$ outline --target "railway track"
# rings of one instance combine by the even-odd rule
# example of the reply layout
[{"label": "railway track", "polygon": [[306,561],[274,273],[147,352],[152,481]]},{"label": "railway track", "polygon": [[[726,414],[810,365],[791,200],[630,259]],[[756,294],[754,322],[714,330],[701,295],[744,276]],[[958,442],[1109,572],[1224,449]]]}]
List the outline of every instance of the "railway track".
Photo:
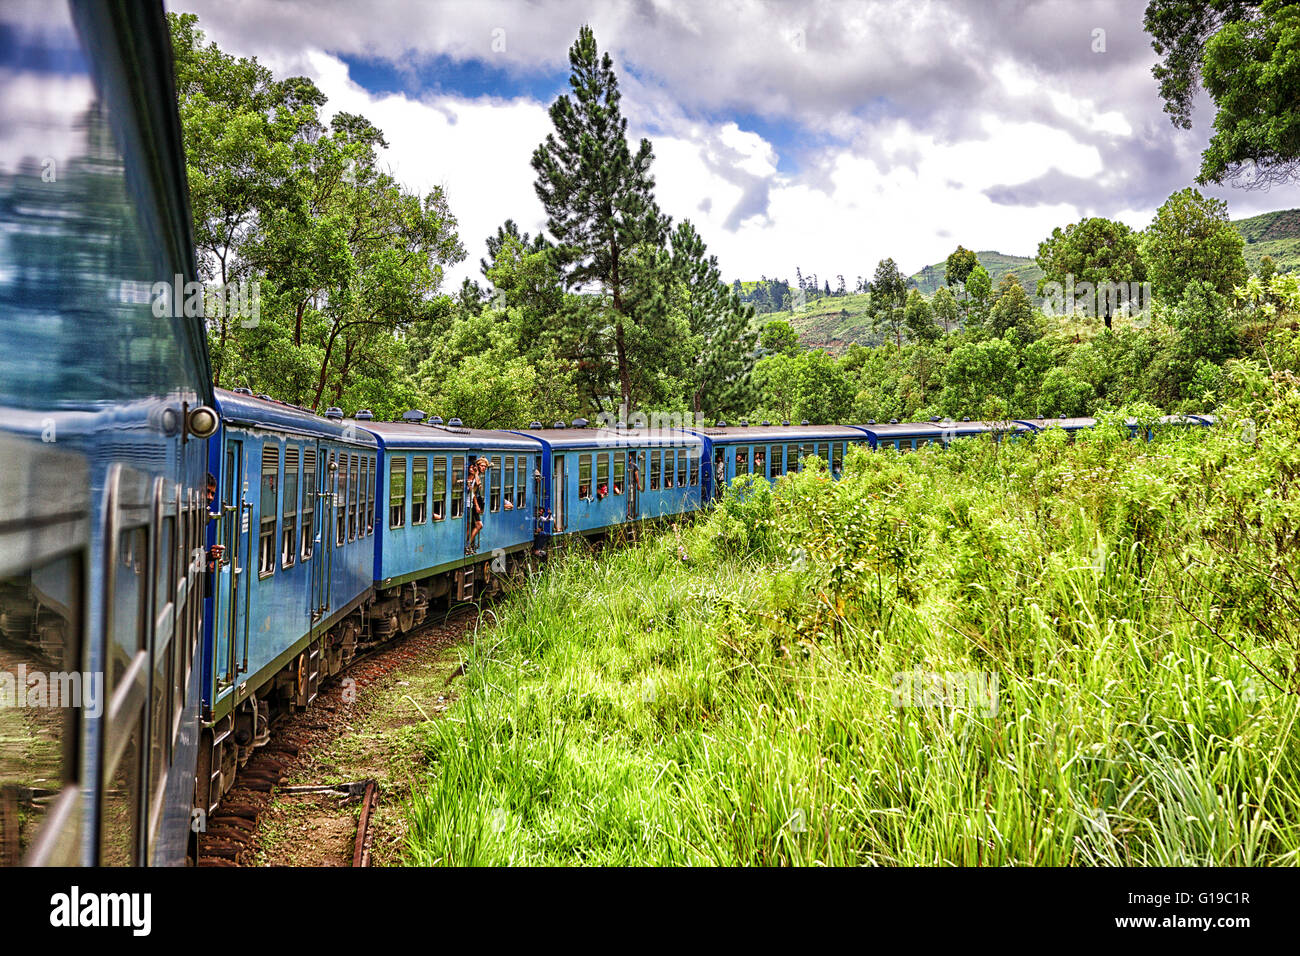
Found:
[{"label": "railway track", "polygon": [[[307,755],[334,739],[350,715],[353,703],[345,698],[345,690],[359,691],[389,675],[400,666],[422,659],[435,646],[458,638],[477,617],[480,605],[464,603],[432,616],[411,632],[364,649],[340,673],[329,680],[311,706],[299,713],[282,717],[271,726],[272,740],[258,749],[239,772],[236,781],[198,835],[197,866],[234,867],[256,865],[258,821],[272,804],[274,795],[303,764]],[[378,793],[376,782],[372,780],[350,785],[295,788],[290,792],[337,792],[342,804],[363,800],[362,813],[354,848],[353,866],[369,864],[369,825]]]}]

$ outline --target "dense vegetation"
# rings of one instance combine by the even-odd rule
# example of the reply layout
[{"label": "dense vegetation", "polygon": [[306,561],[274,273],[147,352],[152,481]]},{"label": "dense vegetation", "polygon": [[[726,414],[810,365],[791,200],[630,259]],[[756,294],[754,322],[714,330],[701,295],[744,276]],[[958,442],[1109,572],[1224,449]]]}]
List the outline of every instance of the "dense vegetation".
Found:
[{"label": "dense vegetation", "polygon": [[742,478],[707,520],[632,548],[555,562],[484,626],[469,653],[459,699],[447,717],[413,729],[428,761],[411,813],[408,857],[414,864],[1283,864],[1300,862],[1300,615],[1296,536],[1300,521],[1300,393],[1294,378],[1237,365],[1237,398],[1219,426],[1134,442],[1112,421],[1068,444],[1059,430],[1013,444],[968,439],[943,452],[853,454],[839,482],[819,468],[745,489]]}]

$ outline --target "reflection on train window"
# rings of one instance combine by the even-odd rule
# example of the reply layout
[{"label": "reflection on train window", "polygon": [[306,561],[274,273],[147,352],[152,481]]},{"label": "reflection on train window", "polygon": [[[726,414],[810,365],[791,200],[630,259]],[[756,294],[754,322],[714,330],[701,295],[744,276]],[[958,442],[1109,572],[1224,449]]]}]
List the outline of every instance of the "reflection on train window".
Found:
[{"label": "reflection on train window", "polygon": [[454,519],[462,516],[464,512],[465,457],[456,455],[452,460],[452,491],[450,517]]},{"label": "reflection on train window", "polygon": [[403,455],[390,459],[390,476],[389,487],[390,509],[390,528],[402,528],[405,524],[406,476],[406,459]]},{"label": "reflection on train window", "polygon": [[264,577],[274,573],[275,567],[275,538],[277,494],[277,483],[279,464],[279,448],[268,445],[263,448],[262,457],[260,504],[259,575]]},{"label": "reflection on train window", "polygon": [[487,476],[489,499],[489,512],[500,512],[501,486],[502,482],[501,475],[501,456],[493,456],[491,460],[491,467]]},{"label": "reflection on train window", "polygon": [[834,443],[831,450],[832,460],[832,471],[835,476],[839,476],[842,473],[844,445],[840,443]]},{"label": "reflection on train window", "polygon": [[411,521],[412,525],[425,524],[427,517],[427,479],[428,459],[422,455],[412,459],[412,504]]},{"label": "reflection on train window", "polygon": [[613,483],[611,491],[615,496],[624,494],[624,486],[626,470],[626,461],[622,452],[614,453],[613,470]]},{"label": "reflection on train window", "polygon": [[285,475],[283,489],[281,548],[281,567],[288,568],[294,564],[297,551],[297,524],[299,479],[299,450],[296,446],[288,445],[285,454]]},{"label": "reflection on train window", "polygon": [[304,562],[312,557],[315,532],[314,523],[317,488],[316,467],[316,450],[306,448],[303,453],[303,496],[301,542],[301,555]]},{"label": "reflection on train window", "polygon": [[367,535],[373,533],[376,492],[376,458],[368,455],[369,469],[368,474],[366,516]]},{"label": "reflection on train window", "polygon": [[524,509],[526,506],[526,492],[527,488],[526,477],[527,458],[522,456],[517,459],[516,468],[515,505],[517,509]]},{"label": "reflection on train window", "polygon": [[584,453],[579,455],[578,497],[582,499],[590,498],[592,493],[592,454]]},{"label": "reflection on train window", "polygon": [[660,486],[660,452],[656,450],[650,451],[649,478],[649,490],[657,490]]},{"label": "reflection on train window", "polygon": [[677,487],[686,487],[687,483],[687,470],[686,449],[677,449],[676,455],[677,457]]},{"label": "reflection on train window", "polygon": [[503,485],[503,507],[507,510],[513,510],[514,491],[515,485],[515,456],[506,456],[504,460],[504,464],[501,476]]},{"label": "reflection on train window", "polygon": [[140,806],[145,688],[148,672],[146,653],[148,561],[150,538],[147,527],[126,528],[118,535],[118,549],[122,559],[114,576],[111,616],[114,639],[108,647],[109,660],[104,723],[107,727],[105,744],[104,791],[101,813],[100,855],[103,865],[132,865],[137,862]]},{"label": "reflection on train window", "polygon": [[799,463],[799,450],[797,445],[785,445],[785,470],[787,474],[797,472]]},{"label": "reflection on train window", "polygon": [[[0,749],[0,866],[18,865],[24,858],[58,800],[75,798],[78,774],[78,742],[80,721],[104,707],[105,689],[94,677],[87,681],[82,656],[83,557],[80,553],[53,559],[31,572],[0,578],[0,738],[6,742]],[[73,832],[62,834],[72,847],[76,847],[79,818],[70,822]],[[20,667],[27,678],[19,682]],[[73,859],[47,861],[73,863]]]},{"label": "reflection on train window", "polygon": [[700,449],[697,447],[692,447],[689,451],[689,483],[691,487],[697,487],[699,483],[700,461]]},{"label": "reflection on train window", "polygon": [[348,541],[354,541],[357,537],[357,519],[360,506],[359,500],[361,491],[361,486],[359,480],[359,460],[357,455],[351,455],[349,459],[348,528]]},{"label": "reflection on train window", "polygon": [[434,522],[445,518],[446,483],[447,459],[443,457],[433,458],[432,497],[432,514]]}]

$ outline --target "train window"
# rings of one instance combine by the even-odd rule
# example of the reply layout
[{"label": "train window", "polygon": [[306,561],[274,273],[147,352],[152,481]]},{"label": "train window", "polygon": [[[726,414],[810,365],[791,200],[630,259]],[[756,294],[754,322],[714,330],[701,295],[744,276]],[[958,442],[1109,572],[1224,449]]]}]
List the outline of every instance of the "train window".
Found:
[{"label": "train window", "polygon": [[461,517],[464,512],[465,472],[465,457],[456,455],[452,460],[451,471],[451,479],[452,483],[451,494],[450,517],[454,519]]},{"label": "train window", "polygon": [[389,487],[390,509],[390,528],[402,528],[405,524],[406,478],[406,459],[403,455],[390,459],[390,476]]},{"label": "train window", "polygon": [[428,475],[428,459],[422,455],[412,459],[412,502],[411,521],[412,525],[423,524],[427,521]]},{"label": "train window", "polygon": [[798,471],[798,445],[784,445],[785,473],[789,474]]},{"label": "train window", "polygon": [[338,455],[338,466],[335,472],[335,484],[336,546],[343,546],[346,541],[347,506],[348,502],[348,481],[347,454]]},{"label": "train window", "polygon": [[275,556],[275,533],[277,513],[277,483],[279,467],[279,446],[267,445],[263,446],[260,503],[259,577],[265,577],[274,573],[276,561]]},{"label": "train window", "polygon": [[666,490],[674,487],[675,462],[674,464],[675,452],[671,450],[666,450],[663,452],[664,460],[663,485]]},{"label": "train window", "polygon": [[367,534],[372,534],[374,529],[374,520],[376,489],[376,476],[377,462],[375,456],[368,456],[369,466],[369,475],[367,489],[367,503],[366,514]]},{"label": "train window", "polygon": [[736,449],[735,457],[736,475],[749,474],[749,467],[748,463],[749,455],[749,450],[747,446],[743,446]]},{"label": "train window", "polygon": [[314,519],[317,494],[316,463],[316,449],[305,449],[303,453],[302,481],[303,487],[302,508],[301,545],[300,551],[302,560],[306,561],[312,557],[314,540]]},{"label": "train window", "polygon": [[432,516],[434,521],[443,520],[446,514],[445,510],[447,470],[447,459],[443,457],[433,458],[432,493]]},{"label": "train window", "polygon": [[842,472],[843,456],[843,451],[844,447],[842,443],[834,443],[831,447],[832,462],[831,460],[832,473],[838,477]]},{"label": "train window", "polygon": [[361,468],[359,488],[360,502],[358,520],[358,537],[365,537],[369,532],[368,514],[369,510],[369,483],[370,460],[369,455],[362,455],[360,459]]},{"label": "train window", "polygon": [[503,493],[503,507],[507,510],[513,510],[514,506],[515,470],[515,456],[506,456],[504,460],[502,475]]},{"label": "train window", "polygon": [[120,754],[115,763],[108,759],[104,768],[100,830],[100,864],[129,866],[137,863],[142,767],[142,736],[148,667],[145,647],[149,543],[147,527],[124,529],[118,536],[117,546],[120,558],[113,577],[110,613],[114,638],[108,649],[110,664],[105,690],[106,752]]},{"label": "train window", "polygon": [[622,495],[624,486],[626,464],[624,456],[621,452],[614,455],[613,470],[613,485],[611,490],[614,495]]},{"label": "train window", "polygon": [[713,477],[714,491],[715,495],[721,495],[725,489],[727,481],[726,474],[726,453],[724,448],[718,448],[715,453],[715,459],[713,473]]},{"label": "train window", "polygon": [[517,459],[516,468],[515,504],[517,509],[524,509],[526,506],[526,469],[528,460],[526,456],[521,456]]},{"label": "train window", "polygon": [[589,499],[592,494],[592,456],[589,452],[579,455],[578,494],[579,499]]},{"label": "train window", "polygon": [[609,478],[610,468],[609,453],[598,453],[596,460],[596,488],[598,496],[602,499],[609,494]]},{"label": "train window", "polygon": [[[0,867],[20,864],[56,805],[76,799],[81,715],[88,706],[104,706],[105,688],[82,684],[83,556],[78,552],[51,560],[32,570],[0,578],[0,604],[5,642],[1,654],[5,666],[0,678],[0,730],[5,736],[6,759],[0,761]],[[22,671],[67,675],[76,680],[50,680],[43,690],[50,696],[45,707],[22,706],[42,689],[23,686]],[[73,863],[72,859],[39,861]],[[42,790],[49,799],[34,798]],[[56,797],[51,792],[57,787],[63,791]]]},{"label": "train window", "polygon": [[291,567],[295,562],[298,542],[297,517],[299,506],[299,450],[296,446],[288,445],[285,454],[285,473],[283,491],[281,545],[281,565],[285,568]]},{"label": "train window", "polygon": [[692,446],[689,450],[689,485],[696,488],[699,484],[700,460],[700,449]]},{"label": "train window", "polygon": [[348,541],[356,540],[357,534],[357,520],[359,508],[360,487],[359,478],[359,463],[358,456],[350,455],[348,483]]},{"label": "train window", "polygon": [[500,456],[492,456],[489,474],[485,477],[488,483],[489,505],[490,512],[500,512],[501,486],[501,470],[502,460]]},{"label": "train window", "polygon": [[767,477],[767,447],[759,446],[754,448],[754,474],[764,477]]},{"label": "train window", "polygon": [[649,490],[658,490],[660,486],[661,453],[657,450],[650,451],[649,476]]}]

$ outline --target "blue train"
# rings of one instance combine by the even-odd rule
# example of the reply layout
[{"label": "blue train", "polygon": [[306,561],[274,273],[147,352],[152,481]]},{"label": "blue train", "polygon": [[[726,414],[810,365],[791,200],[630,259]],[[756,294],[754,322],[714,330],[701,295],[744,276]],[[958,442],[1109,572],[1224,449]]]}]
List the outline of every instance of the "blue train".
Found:
[{"label": "blue train", "polygon": [[[853,446],[904,452],[973,435],[1029,435],[1057,425],[1071,432],[1096,424],[1089,419],[825,426],[741,422],[701,428],[591,427],[584,420],[510,431],[479,430],[411,410],[399,422],[377,423],[368,412],[314,411],[212,384],[202,319],[159,306],[158,288],[197,277],[166,25],[159,6],[73,4],[0,9],[0,63],[29,93],[6,101],[3,133],[12,154],[0,158],[0,741],[0,864],[166,865],[194,857],[196,824],[215,808],[255,749],[269,741],[275,716],[311,705],[324,681],[341,671],[361,649],[418,627],[432,611],[493,594],[549,553],[581,538],[610,536],[648,521],[684,519],[707,507],[740,475],[775,480],[815,456],[836,476]],[[1173,425],[1209,425],[1205,417],[1166,419]]]}]

